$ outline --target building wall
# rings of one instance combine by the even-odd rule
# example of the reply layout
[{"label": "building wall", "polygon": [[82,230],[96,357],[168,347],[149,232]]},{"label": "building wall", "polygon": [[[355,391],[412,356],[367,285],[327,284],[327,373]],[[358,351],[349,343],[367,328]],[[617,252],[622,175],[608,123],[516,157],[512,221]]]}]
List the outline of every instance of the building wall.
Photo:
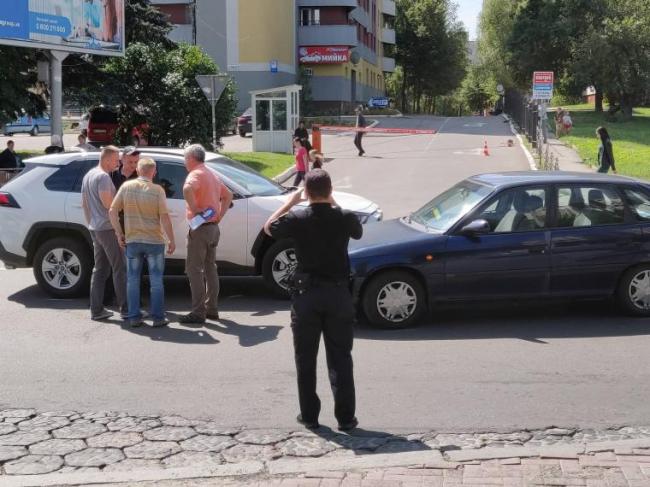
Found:
[{"label": "building wall", "polygon": [[261,63],[268,66],[271,60],[277,60],[280,64],[295,65],[295,41],[297,24],[293,15],[295,1],[289,0],[239,0],[239,63]]}]

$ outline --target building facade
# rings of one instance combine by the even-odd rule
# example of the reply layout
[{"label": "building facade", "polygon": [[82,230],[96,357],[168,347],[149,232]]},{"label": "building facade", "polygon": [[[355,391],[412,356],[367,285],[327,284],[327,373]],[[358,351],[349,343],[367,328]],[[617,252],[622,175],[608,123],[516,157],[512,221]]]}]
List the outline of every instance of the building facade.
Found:
[{"label": "building facade", "polygon": [[395,44],[394,20],[396,7],[394,0],[151,0],[159,9],[168,15],[175,28],[170,34],[171,40],[199,45],[214,59],[222,72],[226,72],[236,80],[238,87],[239,109],[246,109],[250,104],[249,91],[271,88],[301,82],[308,83],[312,104],[321,109],[348,109],[356,103],[366,103],[372,96],[382,96],[385,92],[385,74],[394,71],[395,63],[391,54]]}]

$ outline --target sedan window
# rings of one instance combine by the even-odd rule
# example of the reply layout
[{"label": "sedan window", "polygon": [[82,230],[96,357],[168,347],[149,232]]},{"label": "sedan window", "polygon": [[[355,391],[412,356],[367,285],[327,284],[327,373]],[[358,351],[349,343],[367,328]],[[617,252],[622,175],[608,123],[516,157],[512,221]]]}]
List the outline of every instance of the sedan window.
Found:
[{"label": "sedan window", "polygon": [[646,222],[650,221],[650,197],[646,194],[638,190],[628,189],[624,189],[625,201],[638,220]]},{"label": "sedan window", "polygon": [[586,227],[611,224],[619,224],[625,221],[623,201],[614,189],[607,187],[584,186],[558,187],[558,227]]},{"label": "sedan window", "polygon": [[482,219],[488,221],[492,233],[505,233],[540,230],[546,228],[547,203],[546,190],[542,188],[514,188],[502,192],[479,213],[474,219]]}]

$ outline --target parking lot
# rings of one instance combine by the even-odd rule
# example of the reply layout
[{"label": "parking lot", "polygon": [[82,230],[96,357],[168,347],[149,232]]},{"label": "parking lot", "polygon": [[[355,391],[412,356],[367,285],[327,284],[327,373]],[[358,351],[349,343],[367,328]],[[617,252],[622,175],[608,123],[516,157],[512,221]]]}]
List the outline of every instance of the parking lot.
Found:
[{"label": "parking lot", "polygon": [[[475,306],[438,310],[418,328],[390,332],[359,326],[354,350],[359,419],[364,427],[392,431],[430,430],[455,431],[553,426],[593,426],[646,423],[650,339],[648,321],[621,316],[612,303],[578,303]],[[287,302],[269,297],[261,281],[255,278],[230,278],[222,280],[222,321],[191,328],[174,323],[169,329],[125,329],[118,320],[103,324],[88,320],[87,300],[51,300],[37,288],[30,269],[0,271],[0,368],[2,372],[0,406],[87,410],[111,409],[141,413],[173,413],[193,417],[210,416],[222,423],[264,427],[294,426],[296,409],[295,373]],[[519,147],[508,148],[506,142],[513,137],[501,118],[440,119],[420,117],[381,122],[386,126],[439,129],[438,135],[368,136],[365,140],[367,157],[357,158],[350,135],[326,135],[323,148],[337,189],[359,194],[378,203],[390,219],[412,211],[458,180],[479,172],[528,169],[528,161]],[[184,278],[170,278],[165,282],[170,313],[187,312],[189,304],[189,288]],[[334,424],[324,362],[321,356],[322,423]],[[480,155],[484,138],[490,145],[491,157]],[[232,138],[232,146],[248,143],[237,136]]]}]

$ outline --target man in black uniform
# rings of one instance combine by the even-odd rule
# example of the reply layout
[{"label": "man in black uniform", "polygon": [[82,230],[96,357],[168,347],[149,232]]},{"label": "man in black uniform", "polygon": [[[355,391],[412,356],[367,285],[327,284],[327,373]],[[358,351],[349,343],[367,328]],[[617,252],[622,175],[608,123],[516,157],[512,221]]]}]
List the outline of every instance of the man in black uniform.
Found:
[{"label": "man in black uniform", "polygon": [[[297,265],[291,315],[297,373],[300,411],[297,421],[309,428],[317,428],[321,403],[316,391],[317,355],[322,332],[324,338],[329,376],[335,402],[335,414],[340,431],[348,431],[359,425],[355,415],[355,394],[352,357],[354,309],[349,287],[350,277],[348,250],[349,238],[358,239],[362,237],[362,227],[356,215],[338,208],[332,196],[332,184],[328,173],[321,169],[315,169],[306,174],[304,197],[301,190],[297,190],[283,206],[270,217],[265,226],[266,233],[277,239],[293,238],[296,244]],[[309,207],[288,213],[291,208],[305,199],[309,200]]]}]

